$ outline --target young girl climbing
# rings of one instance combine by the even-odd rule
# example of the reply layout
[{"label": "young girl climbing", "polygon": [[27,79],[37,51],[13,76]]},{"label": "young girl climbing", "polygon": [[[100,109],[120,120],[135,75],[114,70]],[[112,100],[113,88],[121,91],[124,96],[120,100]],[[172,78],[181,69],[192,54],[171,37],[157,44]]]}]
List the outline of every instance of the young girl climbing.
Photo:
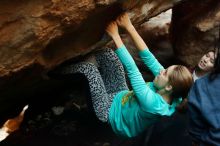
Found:
[{"label": "young girl climbing", "polygon": [[[175,65],[171,66],[166,69],[159,63],[148,49],[146,45],[133,26],[127,14],[126,13],[117,18],[117,21],[111,23],[107,26],[106,30],[116,44],[117,48],[114,53],[111,49],[103,50],[95,55],[99,67],[98,67],[91,63],[87,62],[81,62],[66,68],[63,71],[64,74],[81,73],[85,75],[88,80],[94,109],[97,117],[102,121],[109,123],[116,134],[125,137],[133,137],[144,131],[149,126],[161,118],[161,116],[171,116],[175,111],[175,107],[181,102],[181,98],[186,96],[193,82],[191,74],[186,67],[179,65]],[[121,40],[118,30],[118,25],[124,28],[132,38],[136,46],[139,50],[140,57],[155,76],[154,81],[146,84],[134,61]],[[129,91],[126,82],[124,68],[128,75],[133,91]]]}]

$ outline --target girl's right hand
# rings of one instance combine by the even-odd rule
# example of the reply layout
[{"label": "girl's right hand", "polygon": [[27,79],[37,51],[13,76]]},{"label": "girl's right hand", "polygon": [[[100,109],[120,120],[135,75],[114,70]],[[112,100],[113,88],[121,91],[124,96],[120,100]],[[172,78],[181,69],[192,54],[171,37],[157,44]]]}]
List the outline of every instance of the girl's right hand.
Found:
[{"label": "girl's right hand", "polygon": [[120,36],[119,35],[117,23],[114,21],[112,22],[106,27],[106,31],[110,37],[111,36],[113,38]]}]

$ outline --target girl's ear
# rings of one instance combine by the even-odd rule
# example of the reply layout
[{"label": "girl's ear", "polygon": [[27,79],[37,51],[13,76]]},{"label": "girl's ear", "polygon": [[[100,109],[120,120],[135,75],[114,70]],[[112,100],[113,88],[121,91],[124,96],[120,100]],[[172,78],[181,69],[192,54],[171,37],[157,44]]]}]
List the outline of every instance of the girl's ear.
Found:
[{"label": "girl's ear", "polygon": [[172,90],[173,89],[172,85],[169,84],[165,86],[165,90],[168,92]]}]

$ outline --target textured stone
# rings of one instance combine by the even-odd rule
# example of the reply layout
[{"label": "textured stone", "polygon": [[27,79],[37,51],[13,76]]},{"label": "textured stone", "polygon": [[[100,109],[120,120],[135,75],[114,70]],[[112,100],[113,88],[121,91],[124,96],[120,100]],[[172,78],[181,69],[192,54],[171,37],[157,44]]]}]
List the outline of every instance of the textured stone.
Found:
[{"label": "textured stone", "polygon": [[220,14],[220,1],[216,0],[204,0],[203,2],[196,0],[186,1],[180,4],[175,6],[173,10],[173,16],[171,28],[172,44],[176,55],[179,60],[183,63],[190,67],[195,66],[203,54],[209,50],[214,48],[216,40],[219,34]]},{"label": "textured stone", "polygon": [[[181,0],[138,0],[80,0],[37,0],[24,1],[14,0],[16,1],[0,0],[0,76],[1,80],[0,85],[0,103],[4,103],[0,108],[0,117],[6,113],[10,116],[15,111],[19,111],[23,104],[28,102],[37,92],[50,90],[56,85],[56,81],[50,80],[45,74],[62,63],[70,59],[81,58],[86,54],[105,45],[109,40],[102,36],[105,32],[105,28],[108,23],[126,10],[129,12],[131,19],[137,28],[146,21],[160,13],[170,8]],[[43,99],[38,97],[40,101]]]}]

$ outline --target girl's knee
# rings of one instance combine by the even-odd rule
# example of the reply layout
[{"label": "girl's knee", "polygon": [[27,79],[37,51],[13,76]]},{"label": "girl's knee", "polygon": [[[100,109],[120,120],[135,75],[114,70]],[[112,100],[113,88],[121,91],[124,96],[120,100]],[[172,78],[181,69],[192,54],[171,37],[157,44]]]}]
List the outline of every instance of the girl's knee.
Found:
[{"label": "girl's knee", "polygon": [[105,48],[105,52],[111,53],[115,53],[114,52],[111,48],[106,47],[108,48]]},{"label": "girl's knee", "polygon": [[76,64],[74,64],[72,65],[64,68],[62,72],[65,74],[78,73],[85,73],[96,72],[98,71],[97,67],[93,64],[88,62],[80,62]]},{"label": "girl's knee", "polygon": [[105,50],[105,54],[110,57],[115,56],[116,56],[115,52],[110,48],[106,48]]},{"label": "girl's knee", "polygon": [[87,62],[81,62],[73,66],[73,68],[77,68],[88,69],[96,70],[97,68],[93,63]]},{"label": "girl's knee", "polygon": [[100,52],[96,54],[96,58],[100,61],[101,60],[102,62],[104,58],[106,62],[108,60],[113,60],[117,59],[117,56],[114,51],[110,48],[106,48],[104,49]]}]

